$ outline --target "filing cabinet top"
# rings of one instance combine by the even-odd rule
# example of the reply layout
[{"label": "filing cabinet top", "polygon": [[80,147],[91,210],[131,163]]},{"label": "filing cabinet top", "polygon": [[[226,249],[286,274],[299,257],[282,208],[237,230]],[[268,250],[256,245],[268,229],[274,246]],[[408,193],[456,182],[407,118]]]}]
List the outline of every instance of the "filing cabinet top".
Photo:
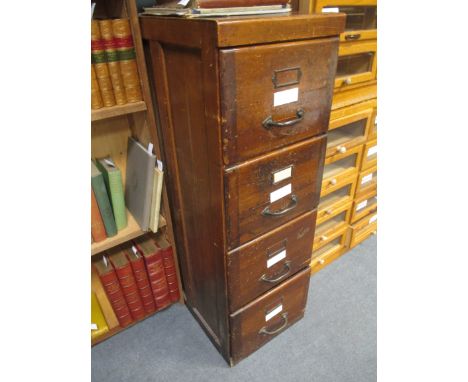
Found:
[{"label": "filing cabinet top", "polygon": [[289,41],[324,37],[337,36],[344,31],[345,21],[345,14],[338,13],[336,14],[316,14],[280,16],[229,17],[217,18],[193,18],[195,19],[170,17],[140,16],[141,31],[143,39],[150,40],[155,40],[165,43],[200,48],[207,44],[214,45],[220,48],[276,42]]}]

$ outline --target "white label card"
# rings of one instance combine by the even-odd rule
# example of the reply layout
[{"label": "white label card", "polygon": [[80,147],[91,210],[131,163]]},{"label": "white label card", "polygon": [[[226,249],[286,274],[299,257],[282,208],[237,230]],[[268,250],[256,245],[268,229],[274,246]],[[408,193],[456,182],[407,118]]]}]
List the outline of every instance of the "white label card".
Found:
[{"label": "white label card", "polygon": [[91,330],[97,330],[98,328],[97,324],[93,323],[91,323]]},{"label": "white label card", "polygon": [[270,193],[270,203],[273,203],[278,200],[292,193],[292,188],[291,184],[287,184],[287,185],[280,188]]},{"label": "white label card", "polygon": [[356,206],[356,211],[358,211],[366,207],[368,202],[366,199],[365,201],[364,201],[360,203]]},{"label": "white label card", "polygon": [[177,3],[184,6],[186,6],[189,2],[191,0],[181,0]]},{"label": "white label card", "polygon": [[369,224],[370,224],[376,221],[377,219],[377,215],[375,215],[369,220]]},{"label": "white label card", "polygon": [[275,184],[280,182],[281,181],[291,177],[292,175],[292,166],[289,167],[284,169],[273,173],[273,183]]},{"label": "white label card", "polygon": [[158,168],[162,173],[163,169],[163,162],[161,160],[157,159],[157,166]]},{"label": "white label card", "polygon": [[294,88],[288,89],[283,91],[279,91],[274,93],[274,107],[294,102],[298,101],[299,90],[298,86]]},{"label": "white label card", "polygon": [[339,13],[339,7],[328,7],[326,8],[322,8],[322,13]]},{"label": "white label card", "polygon": [[378,145],[374,146],[370,148],[369,148],[367,156],[368,157],[377,153],[377,146]]},{"label": "white label card", "polygon": [[373,177],[373,176],[372,172],[371,174],[367,175],[362,178],[361,184],[364,184],[371,181]]},{"label": "white label card", "polygon": [[282,304],[279,305],[271,311],[265,315],[265,321],[267,321],[269,320],[281,312],[283,307],[282,308]]},{"label": "white label card", "polygon": [[273,256],[267,260],[267,268],[269,268],[283,259],[286,258],[286,249],[285,249]]}]

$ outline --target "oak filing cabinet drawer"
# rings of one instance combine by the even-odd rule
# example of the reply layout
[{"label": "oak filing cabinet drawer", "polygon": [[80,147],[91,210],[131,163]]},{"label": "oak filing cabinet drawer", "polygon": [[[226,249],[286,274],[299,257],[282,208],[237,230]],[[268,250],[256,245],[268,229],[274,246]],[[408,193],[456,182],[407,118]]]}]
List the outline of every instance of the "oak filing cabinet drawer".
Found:
[{"label": "oak filing cabinet drawer", "polygon": [[[377,80],[365,82],[363,83],[359,83],[355,85],[348,85],[337,88],[335,86],[332,104],[332,111],[338,111],[338,110],[357,103],[366,102],[370,101],[376,97],[377,97]],[[372,124],[371,127],[372,130]]]},{"label": "oak filing cabinet drawer", "polygon": [[351,227],[350,248],[352,248],[366,239],[372,234],[377,231],[377,212],[372,214],[355,223]]},{"label": "oak filing cabinet drawer", "polygon": [[337,210],[341,208],[348,203],[352,201],[354,197],[357,178],[357,174],[355,174],[346,179],[343,180],[343,182],[337,185],[336,189],[321,196],[320,201],[318,207],[317,216],[317,220],[316,225],[320,224],[334,214]]},{"label": "oak filing cabinet drawer", "polygon": [[303,317],[307,298],[310,273],[310,268],[307,267],[297,274],[252,302],[234,314],[230,318],[230,322],[232,329],[232,345],[234,357],[234,363],[250,354],[277,335]]},{"label": "oak filing cabinet drawer", "polygon": [[366,193],[377,189],[377,166],[368,169],[360,172],[356,188],[356,196],[360,196]]},{"label": "oak filing cabinet drawer", "polygon": [[225,196],[228,242],[228,249],[236,247],[296,217],[305,212],[313,210],[318,205],[326,140],[325,135],[307,141],[285,147],[228,169],[225,176]]},{"label": "oak filing cabinet drawer", "polygon": [[368,215],[374,213],[377,209],[377,190],[372,190],[367,193],[355,198],[353,205],[351,216],[351,223],[354,223]]},{"label": "oak filing cabinet drawer", "polygon": [[316,216],[316,210],[305,214],[298,218],[228,253],[227,265],[229,296],[229,308],[232,313],[252,300],[279,284],[287,277],[308,266],[311,257],[310,244],[313,238]]},{"label": "oak filing cabinet drawer", "polygon": [[371,39],[377,39],[377,0],[316,0],[315,13],[323,13],[338,12],[345,13],[347,17],[346,19],[345,32],[340,35],[340,41],[353,41]]},{"label": "oak filing cabinet drawer", "polygon": [[[237,363],[303,316],[309,284],[309,267],[315,227],[314,222],[321,191],[327,133],[338,53],[339,34],[344,31],[345,15],[295,15],[279,17],[219,18],[184,19],[180,18],[141,16],[140,21],[158,111],[176,243],[182,275],[186,305],[217,349],[231,366]],[[350,184],[354,187],[356,174]]]},{"label": "oak filing cabinet drawer", "polygon": [[[329,227],[328,232],[325,233],[318,236],[316,240],[314,239],[312,258],[316,258],[315,253],[321,248],[325,246],[330,243],[334,242],[336,238],[344,235],[347,231],[348,225],[341,222],[337,226],[333,227]],[[330,221],[325,222],[321,224],[325,224]],[[337,217],[341,217],[340,213]]]},{"label": "oak filing cabinet drawer", "polygon": [[322,184],[321,189],[321,195],[324,195],[338,188],[344,179],[348,178],[353,175],[358,173],[361,163],[361,159],[363,148],[363,144],[341,154],[338,154],[325,159]]},{"label": "oak filing cabinet drawer", "polygon": [[377,165],[377,141],[378,140],[374,139],[367,142],[364,149],[362,162],[361,167],[361,171],[366,170]]},{"label": "oak filing cabinet drawer", "polygon": [[328,256],[332,256],[338,253],[345,248],[348,240],[348,231],[349,231],[348,227],[344,227],[336,232],[334,234],[332,239],[318,249],[312,251],[312,259],[311,264],[315,263],[316,260],[320,261],[320,259]]},{"label": "oak filing cabinet drawer", "polygon": [[320,224],[316,226],[313,246],[314,250],[319,248],[331,240],[333,233],[339,230],[344,227],[347,227],[350,220],[351,212],[352,202],[349,202],[341,207],[336,209],[331,216]]}]

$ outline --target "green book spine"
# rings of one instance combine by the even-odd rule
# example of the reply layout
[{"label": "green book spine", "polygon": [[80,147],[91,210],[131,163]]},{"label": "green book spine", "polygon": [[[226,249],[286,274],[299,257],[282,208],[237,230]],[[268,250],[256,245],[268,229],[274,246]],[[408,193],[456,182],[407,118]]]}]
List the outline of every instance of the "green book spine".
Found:
[{"label": "green book spine", "polygon": [[106,187],[104,181],[103,174],[92,176],[91,181],[92,188],[94,192],[101,216],[103,220],[107,236],[109,237],[117,235],[117,229],[113,214],[111,205],[107,194]]},{"label": "green book spine", "polygon": [[96,162],[97,166],[102,173],[104,177],[105,182],[110,199],[117,229],[120,230],[127,226],[127,220],[123,187],[121,173],[120,169],[115,168],[111,171],[109,171],[97,160]]}]

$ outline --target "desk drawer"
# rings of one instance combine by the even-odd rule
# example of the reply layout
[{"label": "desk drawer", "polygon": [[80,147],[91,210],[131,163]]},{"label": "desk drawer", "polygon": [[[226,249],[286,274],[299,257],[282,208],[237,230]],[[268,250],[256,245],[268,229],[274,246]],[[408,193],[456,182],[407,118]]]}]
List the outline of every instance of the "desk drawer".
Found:
[{"label": "desk drawer", "polygon": [[318,225],[325,221],[329,218],[334,215],[335,212],[352,201],[354,197],[355,189],[356,185],[357,175],[354,175],[349,178],[345,179],[342,183],[337,186],[337,189],[325,195],[321,196],[320,201],[318,207],[317,216],[317,220],[316,224]]},{"label": "desk drawer", "polygon": [[234,312],[246,304],[277,285],[309,264],[311,255],[310,245],[313,239],[316,216],[316,211],[312,211],[258,238],[243,246],[232,251],[228,255],[227,269],[228,274],[229,302],[230,311]]},{"label": "desk drawer", "polygon": [[354,202],[353,201],[353,206],[351,214],[351,223],[354,223],[368,215],[372,214],[372,213],[376,212],[377,208],[377,190],[372,190],[368,193],[364,194],[361,196],[356,198]]},{"label": "desk drawer", "polygon": [[335,155],[325,159],[322,184],[321,189],[321,195],[326,194],[338,188],[340,184],[342,184],[343,180],[355,174],[357,174],[360,168],[362,152],[364,146],[361,145],[349,150],[344,153]]},{"label": "desk drawer", "polygon": [[358,178],[356,189],[356,196],[360,196],[373,190],[377,190],[377,165],[366,170],[360,172]]},{"label": "desk drawer", "polygon": [[355,0],[319,0],[316,2],[315,11],[317,13],[325,13],[338,12],[346,14],[345,32],[340,35],[340,41],[353,41],[371,39],[377,39],[377,0],[361,0],[358,2]]},{"label": "desk drawer", "polygon": [[350,247],[352,248],[354,247],[366,239],[372,234],[377,231],[377,212],[372,214],[355,223],[351,226],[351,230]]},{"label": "desk drawer", "polygon": [[317,235],[314,239],[312,255],[312,259],[316,257],[315,252],[319,251],[323,247],[329,243],[333,242],[337,237],[341,237],[345,233],[347,232],[349,219],[346,221],[346,210],[335,217],[336,218],[340,218],[343,214],[343,220],[334,225],[330,225],[327,227],[328,223],[333,223],[334,219],[327,220],[324,224],[326,226],[321,234]]},{"label": "desk drawer", "polygon": [[364,149],[363,153],[363,157],[361,167],[361,171],[369,169],[369,168],[377,166],[377,141],[378,140],[374,139],[372,140],[367,142]]},{"label": "desk drawer", "polygon": [[340,44],[336,76],[335,79],[335,87],[339,88],[374,80],[376,79],[377,57],[377,45],[376,41],[365,41],[361,42],[352,42]]},{"label": "desk drawer", "polygon": [[241,359],[249,355],[303,317],[307,298],[310,275],[310,268],[308,267],[302,271],[287,280],[230,316],[232,360],[235,364]]},{"label": "desk drawer", "polygon": [[327,139],[323,136],[284,148],[226,170],[225,175],[225,199],[227,226],[228,248],[232,249],[265,233],[308,211],[316,209],[319,198],[324,155]]},{"label": "desk drawer", "polygon": [[338,37],[305,41],[263,45],[220,50],[221,99],[223,154],[225,164],[234,164],[270,151],[327,132],[337,59]]}]

